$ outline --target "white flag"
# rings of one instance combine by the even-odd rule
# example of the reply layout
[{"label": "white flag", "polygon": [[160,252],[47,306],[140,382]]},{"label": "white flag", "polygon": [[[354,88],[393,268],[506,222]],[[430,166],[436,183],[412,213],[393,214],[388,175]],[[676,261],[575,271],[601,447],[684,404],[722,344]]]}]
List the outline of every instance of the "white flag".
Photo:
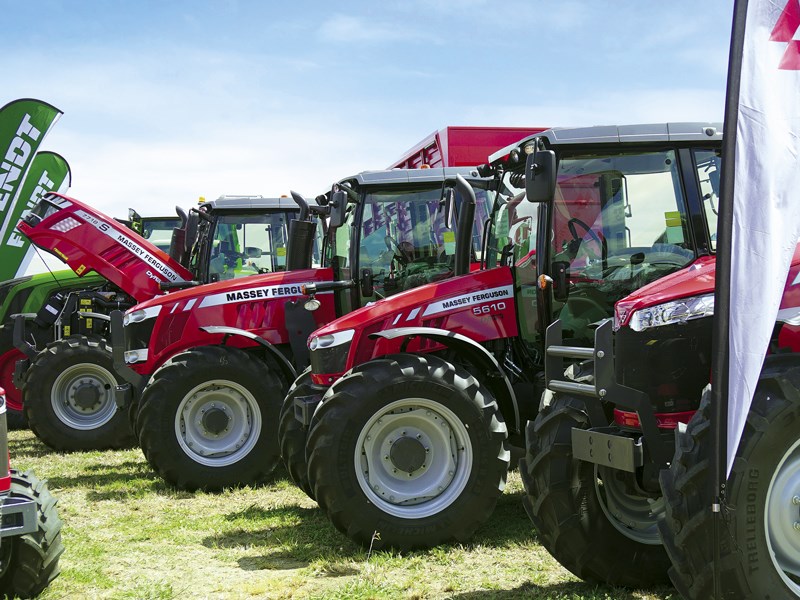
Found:
[{"label": "white flag", "polygon": [[800,233],[800,40],[800,0],[748,0],[738,105],[731,260],[730,317],[729,341],[730,347],[727,468],[730,472],[776,318],[789,267]]}]

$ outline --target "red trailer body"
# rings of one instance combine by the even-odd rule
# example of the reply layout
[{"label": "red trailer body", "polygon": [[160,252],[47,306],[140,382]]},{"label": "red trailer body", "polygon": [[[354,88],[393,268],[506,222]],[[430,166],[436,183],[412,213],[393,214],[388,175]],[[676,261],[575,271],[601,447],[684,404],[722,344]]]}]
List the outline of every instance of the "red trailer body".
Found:
[{"label": "red trailer body", "polygon": [[482,127],[450,126],[434,132],[405,152],[387,168],[420,168],[424,165],[434,167],[475,166],[485,163],[490,155],[499,149],[504,148],[526,137],[545,130],[545,127]]}]

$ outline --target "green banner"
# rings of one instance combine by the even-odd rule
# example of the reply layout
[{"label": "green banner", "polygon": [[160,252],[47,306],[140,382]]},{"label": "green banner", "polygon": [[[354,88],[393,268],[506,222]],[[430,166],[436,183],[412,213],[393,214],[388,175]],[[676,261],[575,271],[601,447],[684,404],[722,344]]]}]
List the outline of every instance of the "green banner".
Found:
[{"label": "green banner", "polygon": [[[7,104],[0,109],[0,239],[5,240],[16,224],[24,208],[16,208],[19,203],[24,205],[26,201],[21,201],[23,185],[39,148],[45,136],[61,114],[61,111],[49,104],[35,99],[20,99]],[[0,281],[14,277],[24,254],[15,253],[16,259],[11,255],[6,255],[7,245],[3,244],[0,248]]]},{"label": "green banner", "polygon": [[2,259],[0,266],[0,281],[23,275],[35,254],[29,240],[16,229],[16,225],[39,200],[44,195],[50,192],[66,193],[71,184],[71,171],[68,163],[61,155],[48,151],[43,151],[36,154],[22,186],[18,201],[10,212],[9,229],[4,235],[0,252]]}]

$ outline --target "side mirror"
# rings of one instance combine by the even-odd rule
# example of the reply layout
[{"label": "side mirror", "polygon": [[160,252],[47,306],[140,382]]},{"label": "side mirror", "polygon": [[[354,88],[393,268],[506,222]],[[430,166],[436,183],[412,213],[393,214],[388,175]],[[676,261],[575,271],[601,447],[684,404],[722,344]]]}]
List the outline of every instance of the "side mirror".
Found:
[{"label": "side mirror", "polygon": [[245,247],[245,257],[251,259],[260,258],[262,255],[262,249],[258,247]]},{"label": "side mirror", "polygon": [[565,303],[569,296],[569,289],[568,285],[569,279],[569,262],[565,261],[554,261],[552,264],[552,276],[553,296],[555,300]]},{"label": "side mirror", "polygon": [[334,228],[341,226],[344,222],[345,218],[345,213],[347,205],[347,194],[343,191],[340,190],[333,193],[329,202],[330,210],[329,227]]},{"label": "side mirror", "polygon": [[374,295],[374,291],[373,274],[371,269],[367,268],[361,269],[360,286],[360,292],[362,297],[368,298]]},{"label": "side mirror", "polygon": [[556,159],[554,150],[538,150],[528,155],[526,163],[525,180],[526,197],[529,202],[540,203],[551,202],[555,192],[556,182]]}]

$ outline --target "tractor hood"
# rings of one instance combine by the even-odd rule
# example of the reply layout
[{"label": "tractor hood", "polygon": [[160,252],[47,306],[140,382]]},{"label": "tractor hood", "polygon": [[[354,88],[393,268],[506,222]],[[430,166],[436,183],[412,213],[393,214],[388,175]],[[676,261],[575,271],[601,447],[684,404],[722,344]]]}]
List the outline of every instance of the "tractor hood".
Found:
[{"label": "tractor hood", "polygon": [[450,332],[464,335],[476,343],[500,338],[515,337],[518,332],[513,277],[508,267],[499,267],[424,285],[376,302],[339,318],[313,332],[309,338],[312,373],[311,378],[317,385],[329,385],[350,368],[379,356],[399,351],[426,352],[437,349],[440,343],[428,337],[431,332]]},{"label": "tractor hood", "polygon": [[358,309],[333,321],[314,332],[315,336],[329,335],[345,329],[372,330],[375,324],[382,324],[385,329],[423,325],[430,326],[431,321],[445,322],[449,330],[459,332],[457,315],[464,313],[472,314],[471,307],[495,300],[500,300],[513,305],[514,297],[512,276],[507,266],[495,269],[475,272],[466,275],[428,284],[400,293]]},{"label": "tractor hood", "polygon": [[[716,256],[705,256],[698,259],[689,266],[639,289],[630,295],[618,301],[615,306],[615,323],[619,326],[629,326],[632,317],[637,311],[674,301],[704,295],[713,294],[715,288]],[[800,325],[800,246],[797,246],[793,256],[778,316],[779,321]]]},{"label": "tractor hood", "polygon": [[326,277],[324,273],[331,269],[307,269],[287,272],[276,272],[260,275],[253,275],[236,279],[225,280],[181,290],[162,295],[136,305],[126,312],[130,313],[138,310],[177,305],[189,305],[196,310],[202,308],[227,304],[233,304],[302,295],[301,285],[312,282],[327,281],[332,280],[332,272]]},{"label": "tractor hood", "polygon": [[193,280],[191,273],[166,253],[120,223],[78,200],[58,194],[48,194],[41,199],[31,211],[17,226],[20,232],[30,239],[32,243],[57,257],[69,266],[79,277],[93,271],[106,278],[138,301],[146,300],[162,293],[160,286],[161,282],[175,283]]},{"label": "tractor hood", "polygon": [[[318,293],[319,308],[311,314],[303,309],[303,284],[333,281],[333,271],[329,268],[318,268],[256,275],[199,286],[170,293],[137,305],[127,311],[124,318],[124,345],[129,357],[126,362],[139,373],[149,375],[168,358],[194,347],[224,343],[227,334],[233,329],[244,335],[236,335],[226,343],[242,346],[255,344],[251,336],[257,336],[272,345],[289,344],[293,335],[298,335],[287,313],[288,307],[311,316],[312,321],[307,331],[333,319],[335,315],[333,291]],[[122,341],[113,339],[115,346]]]},{"label": "tractor hood", "polygon": [[616,323],[620,326],[628,326],[631,316],[638,310],[680,299],[707,294],[714,292],[716,259],[713,255],[699,258],[689,266],[638,289],[628,296],[618,301],[615,306]]}]

